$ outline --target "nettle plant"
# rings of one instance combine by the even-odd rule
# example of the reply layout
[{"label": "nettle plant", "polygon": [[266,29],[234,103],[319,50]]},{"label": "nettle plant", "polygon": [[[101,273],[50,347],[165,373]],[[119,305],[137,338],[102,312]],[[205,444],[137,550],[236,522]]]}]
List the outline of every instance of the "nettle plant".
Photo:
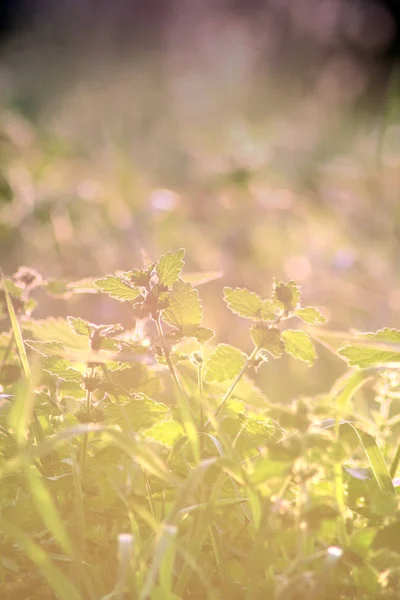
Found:
[{"label": "nettle plant", "polygon": [[[293,282],[274,282],[270,299],[245,289],[224,287],[224,301],[236,318],[248,319],[253,349],[248,354],[230,344],[211,342],[215,332],[202,325],[203,312],[198,290],[183,276],[184,250],[166,254],[147,267],[90,281],[71,283],[46,281],[31,269],[21,268],[12,278],[3,278],[2,297],[4,331],[0,336],[1,411],[0,415],[1,461],[0,571],[2,598],[79,600],[280,599],[398,598],[399,582],[400,525],[395,477],[400,456],[397,440],[400,416],[395,406],[400,395],[400,331],[389,329],[346,337],[319,328],[326,320],[316,308],[302,306],[300,288]],[[325,395],[296,399],[288,407],[272,403],[250,377],[256,370],[286,354],[311,365],[317,357],[313,339],[325,343],[351,367]],[[118,325],[97,325],[77,317],[36,320],[31,316],[36,306],[31,294],[37,287],[61,297],[96,290],[131,306],[136,325],[131,332]]]}]

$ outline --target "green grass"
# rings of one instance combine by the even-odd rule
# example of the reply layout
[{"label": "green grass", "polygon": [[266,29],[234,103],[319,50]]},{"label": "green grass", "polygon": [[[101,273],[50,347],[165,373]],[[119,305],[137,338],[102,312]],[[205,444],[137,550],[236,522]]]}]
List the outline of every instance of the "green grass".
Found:
[{"label": "green grass", "polygon": [[[137,328],[130,330],[117,325],[96,325],[82,318],[34,320],[32,295],[49,289],[46,281],[27,269],[3,280],[5,329],[0,338],[2,384],[0,489],[1,507],[1,598],[80,600],[239,600],[396,599],[399,587],[399,517],[395,478],[398,462],[399,417],[396,407],[400,389],[398,331],[388,328],[369,335],[323,332],[324,314],[303,304],[300,287],[294,282],[274,282],[271,294],[265,298],[245,288],[224,288],[224,299],[233,324],[248,324],[249,351],[214,341],[216,332],[203,326],[203,311],[198,288],[185,281],[183,249],[167,253],[147,267],[85,282],[98,301],[108,295],[134,313]],[[257,371],[273,372],[282,357],[312,366],[319,353],[319,340],[339,340],[331,353],[349,369],[326,393],[298,398],[286,405],[268,398],[255,382]],[[75,284],[63,285],[66,302],[73,300]]]}]

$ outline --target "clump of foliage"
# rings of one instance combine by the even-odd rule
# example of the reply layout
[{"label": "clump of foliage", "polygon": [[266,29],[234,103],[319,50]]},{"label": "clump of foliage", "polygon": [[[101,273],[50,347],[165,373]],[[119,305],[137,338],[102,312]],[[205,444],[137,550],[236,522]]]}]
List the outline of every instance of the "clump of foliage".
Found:
[{"label": "clump of foliage", "polygon": [[[68,298],[80,289],[83,284],[48,281],[25,267],[10,278],[3,278],[0,308],[5,330],[0,334],[1,536],[0,570],[2,598],[32,600],[175,600],[348,599],[397,598],[400,584],[400,530],[396,472],[400,457],[398,401],[400,394],[400,331],[384,329],[374,333],[344,336],[320,329],[325,319],[318,309],[302,305],[300,289],[294,282],[275,282],[269,299],[244,288],[224,287],[224,300],[234,319],[247,319],[253,348],[248,354],[229,344],[212,342],[215,332],[203,325],[203,310],[196,285],[183,275],[184,251],[179,249],[142,268],[85,282],[85,286],[132,306],[132,331],[117,324],[94,324],[78,317],[35,319],[31,316],[36,306],[33,296],[36,288]],[[285,355],[312,365],[317,356],[315,341],[327,344],[350,368],[325,395],[296,399],[287,407],[267,399],[252,377],[259,368],[273,368],[273,362]],[[361,395],[368,409],[361,411],[354,400]]]}]

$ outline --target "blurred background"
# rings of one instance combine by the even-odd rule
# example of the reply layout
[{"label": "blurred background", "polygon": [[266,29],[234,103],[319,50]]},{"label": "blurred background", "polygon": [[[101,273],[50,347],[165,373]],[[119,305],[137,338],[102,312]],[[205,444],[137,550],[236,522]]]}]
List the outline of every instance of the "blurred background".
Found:
[{"label": "blurred background", "polygon": [[[11,275],[21,264],[37,268],[45,277],[71,280],[141,267],[143,251],[153,260],[169,249],[186,247],[188,270],[222,271],[224,277],[201,287],[206,325],[218,328],[217,340],[247,346],[246,324],[229,314],[222,301],[222,285],[246,286],[263,295],[269,295],[273,278],[298,281],[307,302],[321,307],[330,320],[330,328],[372,330],[386,326],[399,327],[400,295],[400,105],[397,64],[399,49],[398,16],[395,1],[351,0],[146,0],[0,0],[0,254],[3,271]],[[311,370],[288,360],[268,368],[261,384],[278,399],[300,389],[307,393],[324,390],[344,366],[333,359],[321,361]],[[78,314],[95,322],[130,321],[115,305],[93,296],[68,302],[42,297],[36,315]],[[288,379],[287,389],[281,389],[282,376]]]}]

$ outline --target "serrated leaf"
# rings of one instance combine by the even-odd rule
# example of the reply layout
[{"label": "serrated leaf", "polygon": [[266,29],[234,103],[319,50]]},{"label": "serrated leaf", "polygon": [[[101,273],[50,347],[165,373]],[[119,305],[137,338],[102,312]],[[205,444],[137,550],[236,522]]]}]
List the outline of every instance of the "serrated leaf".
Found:
[{"label": "serrated leaf", "polygon": [[88,345],[87,340],[75,333],[71,328],[66,319],[49,317],[51,318],[40,320],[24,320],[21,324],[23,331],[29,332],[32,336],[41,341],[51,341],[56,340],[62,343],[66,349],[79,350],[88,350]]},{"label": "serrated leaf", "polygon": [[284,283],[285,282],[274,283],[273,296],[278,302],[280,302],[285,311],[289,312],[295,309],[300,302],[301,294],[299,286],[293,281],[288,281],[290,282]]},{"label": "serrated leaf", "polygon": [[50,356],[59,355],[66,351],[64,347],[60,342],[55,341],[47,342],[26,340],[25,345],[34,350],[40,354],[44,356]]},{"label": "serrated leaf", "polygon": [[183,427],[179,422],[172,420],[161,420],[156,422],[149,428],[144,430],[143,433],[146,437],[151,439],[161,444],[166,447],[172,448],[177,441],[182,438],[185,434]]},{"label": "serrated leaf", "polygon": [[224,300],[231,311],[236,314],[245,318],[252,318],[250,319],[260,318],[260,313],[262,305],[262,301],[259,295],[244,288],[236,288],[224,287]]},{"label": "serrated leaf", "polygon": [[259,348],[265,350],[273,356],[277,358],[283,355],[284,347],[281,337],[281,332],[277,328],[268,326],[261,324],[256,324],[251,327],[250,331],[250,335],[255,345]]},{"label": "serrated leaf", "polygon": [[311,366],[316,358],[316,350],[311,337],[305,332],[297,330],[286,330],[281,334],[284,343],[286,352],[295,358],[304,361]]},{"label": "serrated leaf", "polygon": [[76,334],[84,336],[89,336],[90,334],[90,327],[88,322],[81,318],[78,318],[69,316],[68,315],[67,320],[72,329],[74,330]]},{"label": "serrated leaf", "polygon": [[[129,419],[130,426],[136,431],[145,427],[149,427],[167,417],[170,409],[165,404],[156,401],[144,394],[135,394],[131,396],[130,400],[124,401],[124,413]],[[121,412],[118,405],[114,404],[107,408],[107,416],[112,421],[120,422],[121,418]]]},{"label": "serrated leaf", "polygon": [[82,374],[78,371],[70,367],[70,363],[67,360],[53,356],[48,356],[41,359],[41,364],[43,369],[53,375],[65,381],[77,382],[81,382],[83,378]]},{"label": "serrated leaf", "polygon": [[159,283],[168,287],[172,286],[179,278],[184,265],[184,261],[185,249],[180,249],[173,253],[170,251],[161,257],[157,263],[156,268],[157,276],[158,274]]},{"label": "serrated leaf", "polygon": [[[400,330],[385,328],[372,333],[360,334],[358,337],[361,343],[349,344],[338,350],[338,354],[345,359],[350,366],[355,366],[361,368],[367,368],[378,364],[382,364],[400,362],[400,350],[391,349],[391,345],[400,345]],[[385,349],[385,343],[388,343],[388,350]],[[371,340],[371,345],[368,345],[369,340]],[[372,345],[376,342],[376,348]],[[364,339],[366,343],[363,343]]]},{"label": "serrated leaf", "polygon": [[179,280],[173,284],[172,290],[168,295],[169,306],[163,312],[162,317],[163,321],[170,325],[175,327],[182,332],[189,327],[200,325],[202,318],[202,307],[197,290],[194,289],[191,284]]},{"label": "serrated leaf", "polygon": [[206,361],[204,367],[204,380],[212,382],[221,382],[233,379],[238,375],[243,368],[246,362],[246,355],[238,349],[232,346],[225,344],[219,344]]},{"label": "serrated leaf", "polygon": [[134,269],[133,271],[117,273],[117,275],[122,277],[127,280],[134,285],[147,288],[150,286],[150,281],[154,273],[154,268],[156,264],[155,261],[146,268],[142,269]]},{"label": "serrated leaf", "polygon": [[324,324],[327,320],[322,314],[319,310],[313,307],[306,307],[304,308],[299,308],[295,310],[294,314],[302,320],[308,324]]},{"label": "serrated leaf", "polygon": [[197,339],[200,343],[204,343],[210,339],[214,336],[214,331],[211,329],[199,326],[189,326],[183,328],[182,332],[184,337],[193,337]]},{"label": "serrated leaf", "polygon": [[345,359],[349,366],[353,366],[361,368],[367,368],[378,364],[393,363],[395,362],[400,363],[400,352],[390,351],[384,351],[366,346],[349,345],[339,349],[338,354]]},{"label": "serrated leaf", "polygon": [[103,292],[108,294],[112,298],[122,301],[135,301],[141,294],[140,290],[136,287],[132,286],[126,281],[119,277],[111,275],[95,281],[96,286]]},{"label": "serrated leaf", "polygon": [[261,319],[264,321],[271,321],[275,320],[277,312],[277,304],[270,300],[263,300],[261,304],[260,315]]}]

